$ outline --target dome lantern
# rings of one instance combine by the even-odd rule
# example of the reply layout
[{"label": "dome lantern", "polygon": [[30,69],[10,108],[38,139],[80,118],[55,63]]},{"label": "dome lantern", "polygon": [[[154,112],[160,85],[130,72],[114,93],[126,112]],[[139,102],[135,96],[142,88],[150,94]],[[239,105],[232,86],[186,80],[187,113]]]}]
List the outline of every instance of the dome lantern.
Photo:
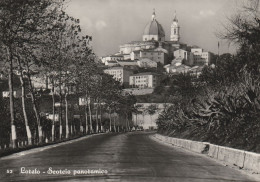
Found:
[{"label": "dome lantern", "polygon": [[155,10],[156,9],[153,9],[152,20],[153,21],[154,21],[156,17]]}]

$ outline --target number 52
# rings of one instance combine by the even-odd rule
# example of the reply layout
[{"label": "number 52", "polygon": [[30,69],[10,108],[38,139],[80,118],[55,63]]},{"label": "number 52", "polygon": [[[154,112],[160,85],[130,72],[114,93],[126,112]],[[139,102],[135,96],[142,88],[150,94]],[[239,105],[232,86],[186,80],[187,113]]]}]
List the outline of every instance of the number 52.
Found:
[{"label": "number 52", "polygon": [[7,169],[7,173],[11,174],[12,172],[13,174],[13,170],[11,169]]}]

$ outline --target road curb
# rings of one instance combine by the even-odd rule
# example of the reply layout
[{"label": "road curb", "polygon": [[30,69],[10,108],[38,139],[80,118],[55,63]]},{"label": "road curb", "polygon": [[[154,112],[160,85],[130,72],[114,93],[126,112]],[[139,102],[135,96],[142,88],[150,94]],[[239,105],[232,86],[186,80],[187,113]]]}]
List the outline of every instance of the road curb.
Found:
[{"label": "road curb", "polygon": [[88,135],[75,139],[74,139],[67,141],[59,143],[53,144],[47,146],[39,147],[31,149],[26,150],[19,152],[11,154],[11,155],[0,157],[0,160],[11,159],[11,158],[15,158],[39,152],[53,148],[69,144],[86,139],[86,138],[90,138],[95,136],[107,134],[108,133],[100,133],[96,134]]}]

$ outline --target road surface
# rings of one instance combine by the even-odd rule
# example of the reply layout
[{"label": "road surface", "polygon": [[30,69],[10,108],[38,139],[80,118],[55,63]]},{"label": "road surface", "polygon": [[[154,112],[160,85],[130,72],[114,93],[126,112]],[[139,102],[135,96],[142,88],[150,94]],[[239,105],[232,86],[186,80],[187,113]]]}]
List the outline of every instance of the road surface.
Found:
[{"label": "road surface", "polygon": [[182,182],[216,182],[239,181],[241,182],[254,181],[247,176],[240,173],[239,171],[226,167],[200,155],[184,151],[180,149],[167,146],[154,141],[149,137],[150,133],[140,132],[134,132],[130,133],[123,133],[117,134],[113,133],[95,136],[68,144],[33,153],[26,154],[22,156],[11,156],[0,159],[0,182],[9,181],[74,181],[138,181],[142,182],[147,181],[152,182],[165,181]]}]

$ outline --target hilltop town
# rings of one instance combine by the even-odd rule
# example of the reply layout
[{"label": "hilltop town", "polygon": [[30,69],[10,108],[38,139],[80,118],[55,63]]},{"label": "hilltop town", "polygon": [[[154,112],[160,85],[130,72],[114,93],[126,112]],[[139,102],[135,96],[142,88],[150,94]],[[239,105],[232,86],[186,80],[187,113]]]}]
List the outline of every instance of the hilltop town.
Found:
[{"label": "hilltop town", "polygon": [[156,13],[154,11],[150,20],[146,26],[143,32],[142,40],[138,41],[134,41],[121,45],[120,46],[119,52],[106,56],[101,57],[101,61],[105,66],[104,72],[107,74],[112,75],[114,79],[120,82],[125,87],[124,91],[136,95],[140,95],[151,94],[156,86],[160,85],[160,75],[166,75],[170,76],[182,73],[185,74],[189,74],[198,77],[201,73],[203,67],[211,64],[214,54],[203,49],[197,46],[190,46],[180,41],[180,26],[175,12],[175,14],[171,24],[171,28],[169,40],[165,35],[164,29],[156,18]]}]

